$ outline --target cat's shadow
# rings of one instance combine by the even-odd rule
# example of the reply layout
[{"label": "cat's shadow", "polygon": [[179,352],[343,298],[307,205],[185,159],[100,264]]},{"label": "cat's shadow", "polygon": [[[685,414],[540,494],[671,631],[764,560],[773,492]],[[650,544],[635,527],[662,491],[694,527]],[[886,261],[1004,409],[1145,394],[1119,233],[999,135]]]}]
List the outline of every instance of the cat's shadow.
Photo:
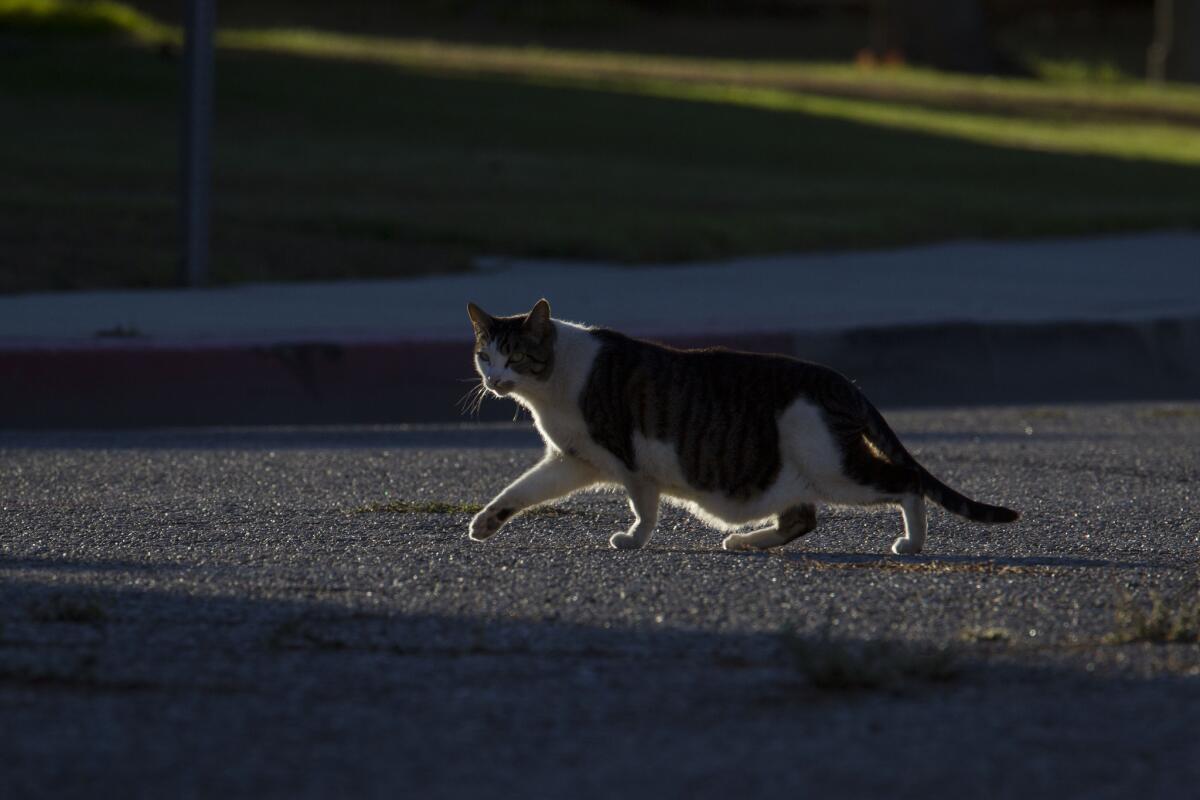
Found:
[{"label": "cat's shadow", "polygon": [[772,553],[768,555],[792,561],[823,564],[835,567],[858,567],[901,568],[905,565],[968,569],[973,568],[1038,567],[1093,568],[1160,568],[1167,565],[1148,562],[1127,562],[1108,559],[1042,555],[1034,556],[984,556],[945,554],[904,555],[840,552],[800,551]]},{"label": "cat's shadow", "polygon": [[[706,555],[731,558],[773,558],[795,563],[799,566],[838,569],[926,569],[930,571],[971,571],[975,569],[989,569],[1047,567],[1091,569],[1125,569],[1170,568],[1177,565],[1144,561],[1131,562],[1108,559],[1042,555],[1032,556],[980,556],[956,554],[930,554],[898,556],[891,554],[852,552],[804,551],[727,551],[717,547],[682,547],[674,546],[656,547],[652,542],[643,550],[635,552],[677,555]],[[596,552],[613,553],[612,548],[595,546]]]}]

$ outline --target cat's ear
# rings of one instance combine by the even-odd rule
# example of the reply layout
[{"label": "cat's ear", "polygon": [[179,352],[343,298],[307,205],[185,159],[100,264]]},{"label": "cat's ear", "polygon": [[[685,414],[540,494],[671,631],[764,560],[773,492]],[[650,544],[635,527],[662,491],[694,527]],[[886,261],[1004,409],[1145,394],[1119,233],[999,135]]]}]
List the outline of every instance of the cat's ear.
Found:
[{"label": "cat's ear", "polygon": [[534,332],[538,335],[548,327],[550,320],[551,313],[550,306],[547,300],[543,298],[538,301],[527,315],[523,325],[526,329]]},{"label": "cat's ear", "polygon": [[469,316],[476,334],[482,336],[489,330],[494,319],[473,302],[469,302],[467,308]]}]

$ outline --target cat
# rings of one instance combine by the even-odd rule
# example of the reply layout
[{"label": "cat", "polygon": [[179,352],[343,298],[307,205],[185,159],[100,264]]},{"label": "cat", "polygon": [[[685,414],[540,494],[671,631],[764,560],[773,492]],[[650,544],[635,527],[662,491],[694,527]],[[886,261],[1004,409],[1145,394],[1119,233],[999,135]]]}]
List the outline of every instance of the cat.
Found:
[{"label": "cat", "polygon": [[627,491],[635,522],[609,539],[613,548],[634,550],[646,544],[657,523],[662,499],[680,504],[711,525],[728,533],[722,543],[726,550],[768,549],[786,544],[816,528],[818,502],[842,505],[899,505],[905,533],[893,543],[892,553],[919,554],[927,537],[926,498],[963,517],[988,524],[1017,521],[1019,512],[969,499],[934,477],[912,457],[875,407],[850,380],[830,368],[784,356],[738,352],[720,348],[682,350],[551,317],[550,304],[543,298],[526,314],[494,318],[472,302],[467,309],[476,336],[475,367],[481,379],[479,391],[514,399],[530,411],[546,446],[544,458],[507,487],[473,518],[468,529],[471,540],[487,540],[520,511],[598,484],[618,485]]}]

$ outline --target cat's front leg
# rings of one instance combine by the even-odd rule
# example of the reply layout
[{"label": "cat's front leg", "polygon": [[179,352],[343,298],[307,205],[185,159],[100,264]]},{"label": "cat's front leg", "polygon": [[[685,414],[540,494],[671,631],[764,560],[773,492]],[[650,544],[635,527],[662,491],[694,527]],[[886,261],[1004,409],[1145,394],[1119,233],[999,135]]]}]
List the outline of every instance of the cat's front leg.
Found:
[{"label": "cat's front leg", "polygon": [[920,553],[927,534],[927,518],[924,497],[915,494],[904,497],[902,501],[902,511],[904,523],[905,535],[894,542],[892,552],[898,555],[911,555]]},{"label": "cat's front leg", "polygon": [[651,481],[631,481],[626,487],[629,493],[630,505],[635,515],[635,521],[628,530],[616,533],[610,539],[610,545],[617,549],[639,549],[647,542],[659,519],[660,501],[661,494],[658,486]]},{"label": "cat's front leg", "polygon": [[513,482],[472,519],[469,530],[469,537],[476,541],[483,541],[498,531],[511,517],[528,508],[563,496],[598,482],[600,477],[594,468],[579,459],[556,451],[551,451],[540,462]]}]

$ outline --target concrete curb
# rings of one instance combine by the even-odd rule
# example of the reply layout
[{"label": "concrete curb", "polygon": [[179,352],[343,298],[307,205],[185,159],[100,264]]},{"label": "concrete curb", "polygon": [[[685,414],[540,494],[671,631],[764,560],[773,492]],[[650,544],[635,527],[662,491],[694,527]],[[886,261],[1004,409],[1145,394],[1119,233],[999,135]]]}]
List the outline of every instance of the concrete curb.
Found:
[{"label": "concrete curb", "polygon": [[[463,422],[456,401],[471,388],[470,341],[428,341],[361,339],[223,343],[110,341],[0,346],[0,428],[87,428],[169,426]],[[790,332],[738,335],[693,334],[659,337],[679,346],[722,345],[738,349],[783,353],[831,365],[855,380],[877,404],[888,407],[1200,399],[1200,319],[1168,319],[1137,322],[991,323],[968,322],[855,329],[829,332]],[[480,420],[512,419],[512,403],[494,401],[483,404]]]}]

